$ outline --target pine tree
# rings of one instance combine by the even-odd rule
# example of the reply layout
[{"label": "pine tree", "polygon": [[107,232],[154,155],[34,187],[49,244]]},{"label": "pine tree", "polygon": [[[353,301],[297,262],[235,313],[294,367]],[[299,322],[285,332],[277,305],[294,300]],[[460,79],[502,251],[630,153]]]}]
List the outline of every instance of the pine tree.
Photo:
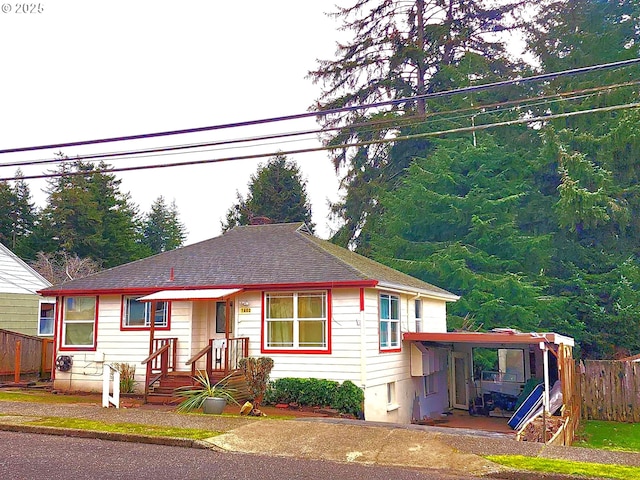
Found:
[{"label": "pine tree", "polygon": [[257,172],[250,177],[249,190],[246,200],[237,192],[237,201],[229,209],[226,216],[226,221],[222,223],[222,230],[226,231],[238,225],[248,225],[261,219],[273,223],[304,222],[313,231],[312,213],[306,190],[306,181],[302,179],[300,170],[296,163],[288,160],[285,156],[279,155],[272,158],[265,164],[259,165]]},{"label": "pine tree", "polygon": [[141,243],[140,222],[138,218],[137,208],[132,202],[129,194],[122,193],[119,188],[121,182],[112,174],[108,173],[109,167],[102,162],[96,166],[88,162],[77,161],[63,163],[55,172],[61,175],[50,180],[48,188],[48,202],[42,213],[40,224],[35,236],[37,250],[47,253],[62,252],[76,255],[81,258],[90,258],[105,267],[111,267],[140,258],[145,255]]},{"label": "pine tree", "polygon": [[163,196],[159,196],[152,204],[150,212],[148,213],[144,222],[144,239],[143,243],[149,248],[151,253],[155,254],[174,249],[182,246],[186,237],[186,231],[184,225],[180,222],[178,208],[174,199],[168,207]]}]

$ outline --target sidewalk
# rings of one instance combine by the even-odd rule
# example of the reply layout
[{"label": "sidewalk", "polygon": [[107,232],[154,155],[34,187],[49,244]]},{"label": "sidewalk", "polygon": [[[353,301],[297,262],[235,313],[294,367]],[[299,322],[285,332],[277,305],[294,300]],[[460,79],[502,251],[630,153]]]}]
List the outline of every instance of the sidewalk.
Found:
[{"label": "sidewalk", "polygon": [[[533,443],[519,442],[500,434],[481,433],[440,427],[378,423],[353,420],[308,417],[291,420],[175,413],[172,408],[146,405],[134,408],[108,409],[95,405],[71,404],[53,404],[0,401],[0,430],[22,431],[171,445],[224,451],[318,459],[334,461],[443,470],[452,473],[503,478],[509,470],[486,460],[481,455],[500,454],[534,456],[546,458],[635,466],[640,466],[640,454],[569,447],[556,447]],[[27,425],[29,421],[45,416],[89,419],[110,423],[127,423],[201,429],[224,433],[201,441],[193,440],[42,427]],[[539,478],[551,478],[547,476],[535,475]]]}]

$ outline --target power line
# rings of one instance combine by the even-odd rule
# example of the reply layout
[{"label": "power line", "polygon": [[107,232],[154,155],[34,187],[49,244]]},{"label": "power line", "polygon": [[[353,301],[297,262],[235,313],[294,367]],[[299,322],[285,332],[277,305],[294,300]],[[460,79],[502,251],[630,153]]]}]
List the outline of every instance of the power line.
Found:
[{"label": "power line", "polygon": [[329,150],[334,150],[388,143],[445,135],[453,133],[463,133],[484,130],[491,128],[521,124],[544,122],[551,120],[595,113],[600,113],[640,107],[640,102],[565,113],[518,119],[487,124],[424,133],[345,144],[285,151],[280,151],[215,159],[209,159],[150,165],[101,169],[96,169],[89,171],[63,172],[26,176],[18,176],[7,178],[0,178],[0,181],[25,180],[51,178],[66,176],[89,175],[97,173],[108,173],[187,166],[270,157],[277,155],[290,155]]},{"label": "power line", "polygon": [[[450,110],[429,112],[424,115],[414,115],[350,124],[349,128],[373,127],[394,129],[437,122],[451,121],[483,115],[489,115],[501,112],[498,108],[510,106],[514,108],[528,108],[560,101],[570,101],[587,97],[603,91],[640,84],[640,80],[621,83],[538,96],[487,104],[479,104],[475,106]],[[175,145],[160,147],[93,154],[35,160],[28,160],[0,163],[0,167],[31,166],[42,164],[59,164],[81,160],[94,160],[111,158],[117,160],[139,159],[151,156],[155,157],[185,153],[189,154],[215,150],[219,151],[224,149],[213,149],[188,152],[181,152],[184,150],[225,145],[231,145],[315,134],[320,134],[342,129],[342,126],[315,129],[216,141]],[[239,148],[254,147],[268,145],[263,143],[258,145],[244,145]],[[466,113],[466,115],[450,116],[458,113]],[[447,115],[443,118],[436,118]]]},{"label": "power line", "polygon": [[396,105],[434,98],[440,98],[462,93],[477,92],[503,86],[534,82],[558,78],[563,76],[594,72],[607,69],[623,67],[640,63],[640,58],[590,66],[520,78],[467,87],[441,92],[437,92],[361,105],[348,106],[332,109],[246,121],[209,126],[142,134],[54,144],[1,149],[0,154],[15,153],[48,149],[52,149],[104,143],[109,143],[203,132],[293,120],[311,117],[325,116],[344,112],[369,109],[392,105]]}]

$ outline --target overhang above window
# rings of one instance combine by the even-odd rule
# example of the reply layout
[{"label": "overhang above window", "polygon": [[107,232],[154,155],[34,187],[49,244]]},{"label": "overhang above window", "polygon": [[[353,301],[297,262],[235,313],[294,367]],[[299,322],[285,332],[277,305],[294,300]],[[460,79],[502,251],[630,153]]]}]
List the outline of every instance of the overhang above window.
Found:
[{"label": "overhang above window", "polygon": [[136,299],[139,301],[179,301],[202,300],[219,300],[224,299],[237,293],[242,291],[244,289],[193,289],[191,290],[164,290]]}]

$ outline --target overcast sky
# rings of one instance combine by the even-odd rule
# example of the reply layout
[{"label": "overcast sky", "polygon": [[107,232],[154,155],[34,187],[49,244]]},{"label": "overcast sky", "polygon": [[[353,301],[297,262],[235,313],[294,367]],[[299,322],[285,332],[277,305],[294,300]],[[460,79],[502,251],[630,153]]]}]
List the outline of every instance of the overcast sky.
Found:
[{"label": "overcast sky", "polygon": [[[216,0],[163,1],[97,1],[43,0],[32,13],[17,12],[22,4],[0,1],[0,149],[95,139],[230,123],[306,112],[321,90],[305,77],[317,58],[332,58],[338,36],[337,23],[323,14],[333,9],[334,0],[249,0],[241,2],[224,2]],[[220,222],[235,199],[236,190],[245,195],[249,177],[266,158],[118,174],[123,192],[130,192],[133,200],[144,213],[159,195],[175,201],[188,232],[187,244],[219,235]],[[68,156],[229,139],[318,128],[313,118],[300,121],[141,141],[61,149]],[[319,237],[328,238],[332,225],[328,219],[327,201],[338,199],[338,181],[326,153],[293,155],[305,177]],[[145,159],[144,164],[219,158],[320,146],[314,137],[305,141],[272,143],[258,147],[209,151],[187,156],[168,156]],[[52,158],[58,149],[0,156],[0,165],[14,161]],[[28,181],[37,205],[45,205],[44,180]],[[111,160],[112,166],[142,165],[141,160]],[[21,167],[25,175],[43,173],[48,167]],[[12,177],[17,167],[0,167],[0,178]]]}]

